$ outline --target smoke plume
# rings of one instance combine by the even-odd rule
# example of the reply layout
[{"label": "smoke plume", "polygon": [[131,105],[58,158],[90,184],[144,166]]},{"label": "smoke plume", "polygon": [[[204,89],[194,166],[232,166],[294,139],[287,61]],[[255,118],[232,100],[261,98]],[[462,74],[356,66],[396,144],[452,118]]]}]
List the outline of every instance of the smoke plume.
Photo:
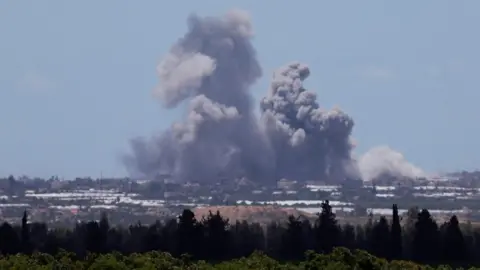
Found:
[{"label": "smoke plume", "polygon": [[413,179],[426,176],[424,171],[407,161],[403,155],[387,146],[379,146],[371,149],[362,156],[358,162],[361,174],[363,179],[368,181],[374,179],[383,175],[387,175],[395,177],[407,177]]},{"label": "smoke plume", "polygon": [[347,177],[355,177],[356,173],[353,169],[353,161],[351,157],[351,148],[350,137],[354,123],[352,118],[339,109],[329,110],[322,110],[316,100],[316,94],[307,90],[303,86],[303,82],[310,74],[309,67],[300,63],[292,63],[281,68],[274,73],[270,89],[267,95],[261,102],[262,119],[267,136],[270,140],[274,153],[277,177],[286,177],[290,179],[307,180],[334,178],[341,180]]},{"label": "smoke plume", "polygon": [[188,20],[188,33],[177,42],[157,68],[161,83],[155,90],[155,94],[167,108],[171,108],[186,100],[190,103],[186,117],[182,122],[176,123],[166,132],[158,137],[148,140],[137,139],[132,142],[133,153],[126,160],[129,169],[135,173],[150,177],[159,174],[170,174],[175,180],[205,182],[242,175],[254,179],[272,179],[274,162],[268,141],[254,116],[253,100],[249,92],[251,86],[262,74],[255,51],[250,42],[253,33],[248,13],[234,9],[220,18],[209,17],[203,18],[193,15]]},{"label": "smoke plume", "polygon": [[[350,138],[354,124],[354,120],[340,109],[327,110],[320,108],[316,94],[304,88],[303,83],[311,73],[306,65],[294,62],[284,66],[274,72],[270,88],[260,103],[261,118],[255,118],[255,106],[250,91],[252,86],[262,74],[251,40],[254,34],[248,13],[238,10],[233,10],[220,17],[201,17],[193,15],[188,18],[188,32],[173,45],[170,51],[157,67],[160,83],[153,93],[166,108],[172,108],[183,102],[190,103],[182,121],[175,123],[165,132],[150,139],[135,138],[131,143],[132,153],[124,158],[126,166],[132,174],[152,178],[159,174],[168,174],[176,181],[215,182],[222,178],[231,179],[244,176],[252,181],[270,183],[281,178],[303,181],[313,180],[341,181],[347,178],[359,178],[361,173],[371,178],[380,168],[366,171],[360,168],[365,164],[372,168],[370,162],[377,162],[375,152],[372,159],[368,154],[358,163],[351,157],[352,147]],[[398,163],[386,162],[378,166],[396,167]]]}]

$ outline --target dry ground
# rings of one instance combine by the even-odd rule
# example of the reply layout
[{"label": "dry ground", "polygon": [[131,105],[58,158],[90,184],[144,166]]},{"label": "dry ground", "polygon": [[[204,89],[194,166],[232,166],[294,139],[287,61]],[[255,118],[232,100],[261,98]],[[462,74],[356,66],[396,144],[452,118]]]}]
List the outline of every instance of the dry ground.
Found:
[{"label": "dry ground", "polygon": [[288,216],[292,215],[296,217],[301,216],[308,218],[315,218],[315,215],[310,214],[293,208],[286,208],[274,206],[212,206],[208,207],[195,208],[193,211],[198,219],[208,216],[210,210],[214,215],[218,210],[222,216],[229,219],[231,225],[237,221],[257,222],[263,224],[273,221],[287,221]]}]

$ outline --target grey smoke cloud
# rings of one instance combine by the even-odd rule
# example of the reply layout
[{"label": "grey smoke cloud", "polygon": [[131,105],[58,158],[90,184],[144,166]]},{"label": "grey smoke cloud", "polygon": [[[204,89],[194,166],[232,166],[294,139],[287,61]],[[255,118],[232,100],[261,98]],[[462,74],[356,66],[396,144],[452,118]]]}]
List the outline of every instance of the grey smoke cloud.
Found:
[{"label": "grey smoke cloud", "polygon": [[157,67],[160,82],[153,93],[166,108],[172,108],[183,102],[190,102],[182,121],[176,122],[165,132],[149,139],[137,138],[131,141],[131,153],[124,158],[126,167],[133,175],[151,178],[158,174],[170,174],[174,181],[215,182],[223,178],[246,177],[253,181],[271,183],[283,177],[299,181],[314,180],[341,181],[347,177],[359,177],[364,171],[357,166],[371,163],[357,163],[351,156],[353,146],[350,139],[354,123],[353,119],[339,108],[327,110],[320,107],[315,93],[306,89],[303,84],[310,74],[309,66],[294,62],[279,68],[273,75],[270,88],[260,103],[261,118],[256,118],[254,112],[259,108],[254,105],[250,91],[252,86],[262,74],[255,50],[252,45],[253,31],[248,13],[238,10],[233,10],[220,17],[201,17],[193,15],[188,18],[188,32],[175,43]]},{"label": "grey smoke cloud", "polygon": [[278,175],[300,180],[314,180],[334,177],[340,181],[346,177],[355,177],[359,173],[344,168],[354,162],[351,157],[351,148],[350,137],[354,124],[353,119],[340,109],[324,110],[318,104],[316,94],[304,88],[303,83],[311,73],[306,65],[299,63],[292,63],[275,71],[272,80],[271,86],[266,97],[261,100],[261,110],[266,128],[266,132],[271,141],[275,154]]},{"label": "grey smoke cloud", "polygon": [[198,89],[201,85],[204,78],[212,74],[215,69],[215,61],[211,58],[205,55],[198,53],[193,53],[171,52],[160,64],[157,69],[161,83],[155,90],[154,93],[158,98],[164,102],[164,105],[171,107],[190,96],[195,89]]},{"label": "grey smoke cloud", "polygon": [[274,169],[269,145],[254,114],[253,100],[249,92],[251,86],[262,74],[251,40],[253,33],[249,17],[244,11],[233,10],[221,17],[200,17],[193,15],[188,18],[188,32],[176,42],[157,69],[160,79],[160,84],[155,90],[155,94],[166,107],[173,107],[188,99],[190,103],[186,117],[182,122],[176,123],[162,135],[149,140],[137,139],[132,142],[132,154],[124,159],[128,169],[136,175],[151,177],[159,173],[170,173],[177,181],[216,181],[220,177],[232,177],[243,175],[253,179],[273,179],[269,175]]},{"label": "grey smoke cloud", "polygon": [[209,121],[213,124],[212,129],[214,127],[223,121],[238,120],[240,117],[238,110],[234,107],[229,107],[215,102],[202,95],[194,97],[190,102],[189,114],[188,114],[186,123],[176,123],[172,126],[175,136],[179,143],[195,143],[198,138],[198,136],[206,126]]}]

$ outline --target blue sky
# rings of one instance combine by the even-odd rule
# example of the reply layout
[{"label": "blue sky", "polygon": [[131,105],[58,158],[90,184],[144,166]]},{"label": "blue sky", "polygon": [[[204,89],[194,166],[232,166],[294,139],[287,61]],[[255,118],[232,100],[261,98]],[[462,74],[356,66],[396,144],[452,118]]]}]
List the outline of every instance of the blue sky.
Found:
[{"label": "blue sky", "polygon": [[480,128],[477,121],[480,110],[479,103],[480,37],[477,33],[480,22],[480,1],[411,0],[407,1],[328,1],[313,0],[291,1],[225,0],[187,1],[123,0],[85,1],[41,1],[3,0],[0,4],[0,175],[14,174],[47,177],[54,175],[67,178],[78,176],[121,176],[126,174],[117,156],[128,149],[128,139],[138,135],[149,136],[171,124],[181,114],[181,110],[165,111],[150,93],[157,83],[156,65],[172,44],[186,32],[186,16],[192,12],[202,15],[219,15],[233,7],[247,9],[251,14],[256,35],[254,42],[265,74],[251,92],[259,99],[266,91],[272,70],[295,59],[307,63],[313,72],[306,85],[318,93],[320,104],[326,107],[337,105],[353,116],[356,122],[353,135],[358,145],[356,152],[360,154],[373,146],[386,144],[403,153],[413,163],[429,171],[446,171],[480,168]]}]

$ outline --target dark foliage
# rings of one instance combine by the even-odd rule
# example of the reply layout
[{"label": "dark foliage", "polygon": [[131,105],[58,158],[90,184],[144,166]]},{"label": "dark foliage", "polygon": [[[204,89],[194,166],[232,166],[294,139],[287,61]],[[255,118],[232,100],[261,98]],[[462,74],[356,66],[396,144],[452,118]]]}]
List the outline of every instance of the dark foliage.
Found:
[{"label": "dark foliage", "polygon": [[[306,251],[313,250],[320,254],[328,254],[338,252],[337,247],[343,247],[347,250],[365,250],[366,253],[357,258],[364,258],[354,263],[360,265],[365,264],[362,269],[375,269],[379,261],[368,259],[371,254],[386,260],[406,260],[433,265],[447,264],[456,267],[478,265],[480,256],[480,230],[469,225],[463,228],[455,215],[440,228],[426,209],[409,211],[402,228],[397,206],[393,205],[391,221],[384,217],[374,221],[372,216],[365,226],[339,225],[327,200],[322,206],[322,210],[314,224],[300,217],[291,216],[285,221],[278,221],[265,225],[237,222],[232,224],[218,213],[212,213],[198,220],[190,210],[186,210],[176,219],[166,222],[158,222],[150,225],[134,224],[126,228],[110,226],[107,216],[103,215],[99,222],[78,223],[73,229],[50,229],[44,224],[28,222],[28,216],[25,211],[20,227],[5,223],[0,226],[0,253],[4,256],[20,253],[28,255],[40,252],[54,256],[65,251],[77,259],[88,260],[92,254],[115,254],[129,256],[133,254],[155,251],[165,252],[185,262],[202,260],[214,263],[250,256],[258,251],[280,262],[300,262],[305,260]],[[346,262],[352,254],[343,252]]]}]

